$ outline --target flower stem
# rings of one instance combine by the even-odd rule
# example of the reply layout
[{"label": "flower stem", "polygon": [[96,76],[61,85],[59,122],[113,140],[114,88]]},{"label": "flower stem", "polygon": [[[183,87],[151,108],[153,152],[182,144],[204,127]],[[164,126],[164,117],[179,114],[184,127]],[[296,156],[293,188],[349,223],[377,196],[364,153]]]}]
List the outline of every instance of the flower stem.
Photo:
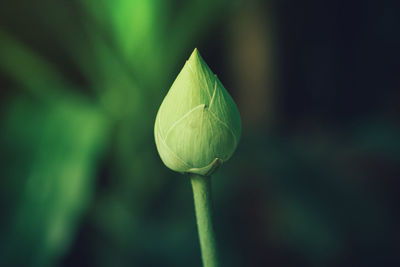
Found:
[{"label": "flower stem", "polygon": [[204,267],[219,267],[218,261],[217,248],[213,225],[212,222],[212,209],[211,188],[211,184],[210,177],[191,174],[190,176],[193,190],[194,202],[200,243],[202,259]]}]

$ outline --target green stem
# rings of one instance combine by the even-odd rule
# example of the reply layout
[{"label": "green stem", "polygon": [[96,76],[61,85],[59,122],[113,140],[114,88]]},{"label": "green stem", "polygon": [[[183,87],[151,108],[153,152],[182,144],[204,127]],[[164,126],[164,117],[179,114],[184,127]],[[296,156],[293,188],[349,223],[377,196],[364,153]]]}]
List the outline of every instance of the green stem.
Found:
[{"label": "green stem", "polygon": [[193,191],[195,209],[199,236],[200,242],[202,259],[204,267],[216,267],[219,265],[218,262],[216,241],[212,221],[212,209],[211,188],[211,184],[210,177],[203,176],[190,174]]}]

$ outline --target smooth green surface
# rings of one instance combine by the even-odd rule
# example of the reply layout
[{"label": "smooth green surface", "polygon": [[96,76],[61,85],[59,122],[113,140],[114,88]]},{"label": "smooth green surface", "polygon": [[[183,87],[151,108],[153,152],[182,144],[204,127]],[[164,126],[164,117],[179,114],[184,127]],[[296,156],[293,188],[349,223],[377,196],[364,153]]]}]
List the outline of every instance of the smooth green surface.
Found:
[{"label": "smooth green surface", "polygon": [[221,164],[229,159],[235,151],[241,135],[241,125],[239,112],[233,100],[216,76],[212,72],[200,55],[196,48],[176,79],[167,95],[162,103],[158,112],[155,124],[155,139],[159,154],[165,165],[171,169],[178,172],[205,175],[211,175]]},{"label": "smooth green surface", "polygon": [[194,201],[198,231],[200,242],[202,259],[204,267],[215,267],[219,266],[218,261],[217,244],[214,231],[213,224],[212,200],[211,193],[211,181],[210,177],[192,174],[191,176],[190,174],[193,191]]}]

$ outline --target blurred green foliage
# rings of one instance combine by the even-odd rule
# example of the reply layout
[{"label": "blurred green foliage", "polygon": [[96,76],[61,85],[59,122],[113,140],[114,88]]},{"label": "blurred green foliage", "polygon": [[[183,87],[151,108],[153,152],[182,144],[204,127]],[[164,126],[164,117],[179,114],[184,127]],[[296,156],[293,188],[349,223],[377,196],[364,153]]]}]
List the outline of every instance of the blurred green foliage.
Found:
[{"label": "blurred green foliage", "polygon": [[0,197],[2,205],[2,218],[0,226],[1,243],[0,250],[0,266],[47,266],[64,253],[68,248],[83,210],[85,209],[92,194],[94,182],[93,178],[100,152],[104,149],[105,139],[107,131],[107,122],[96,108],[76,103],[59,100],[57,104],[50,104],[43,106],[31,102],[23,96],[10,103],[1,126],[3,130],[0,141],[1,147],[1,190]]},{"label": "blurred green foliage", "polygon": [[[0,2],[0,266],[201,266],[189,180],[168,171],[158,157],[154,143],[153,126],[156,112],[171,83],[195,46],[210,47],[202,54],[238,103],[244,125],[242,140],[235,155],[213,178],[216,215],[216,231],[220,241],[222,262],[227,266],[393,266],[398,262],[399,218],[397,214],[400,156],[399,126],[395,122],[398,117],[397,88],[389,68],[391,60],[364,63],[375,58],[370,52],[380,46],[360,34],[365,32],[398,48],[398,40],[388,31],[397,19],[381,20],[370,15],[385,10],[383,4],[369,1],[363,6],[343,4],[349,15],[334,1],[308,3],[289,1],[242,1],[82,0],[22,0]],[[280,72],[284,76],[272,94],[267,78]],[[371,31],[355,23],[367,17],[380,23]],[[384,55],[393,58],[390,49],[381,49],[378,58]],[[351,25],[364,30],[347,33]],[[379,88],[378,98],[368,86]],[[274,27],[274,17],[279,17],[280,27]],[[368,80],[366,76],[374,77],[378,82]],[[345,21],[337,23],[337,16]]]}]

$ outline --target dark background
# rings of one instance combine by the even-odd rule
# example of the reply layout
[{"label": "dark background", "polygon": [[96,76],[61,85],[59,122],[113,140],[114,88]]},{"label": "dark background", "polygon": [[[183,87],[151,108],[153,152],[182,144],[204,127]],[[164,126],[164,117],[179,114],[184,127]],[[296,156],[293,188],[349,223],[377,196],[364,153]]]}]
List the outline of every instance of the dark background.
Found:
[{"label": "dark background", "polygon": [[189,179],[167,169],[158,157],[153,138],[153,125],[158,106],[195,46],[238,104],[243,124],[242,139],[234,156],[213,176],[213,191],[217,236],[220,248],[222,266],[396,266],[400,265],[399,198],[400,157],[399,92],[400,1],[316,1],[253,1],[71,0],[1,1],[0,10],[0,266],[202,266]]}]

